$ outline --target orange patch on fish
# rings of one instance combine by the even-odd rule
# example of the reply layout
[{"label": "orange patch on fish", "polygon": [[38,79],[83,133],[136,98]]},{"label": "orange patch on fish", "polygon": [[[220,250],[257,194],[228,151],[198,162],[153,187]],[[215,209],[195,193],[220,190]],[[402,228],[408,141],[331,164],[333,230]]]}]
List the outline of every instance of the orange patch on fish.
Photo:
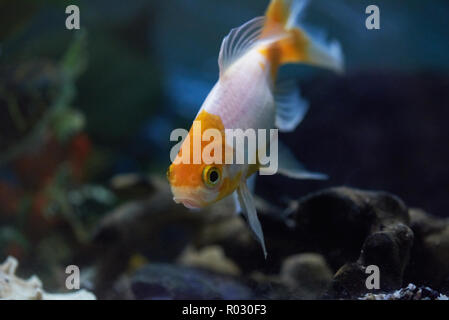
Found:
[{"label": "orange patch on fish", "polygon": [[279,32],[283,27],[288,18],[289,14],[289,9],[286,5],[284,0],[272,0],[266,12],[266,17],[267,17],[266,21],[261,37],[268,37]]},{"label": "orange patch on fish", "polygon": [[[182,153],[184,146],[188,138],[190,143],[190,155],[189,163],[172,164],[167,173],[168,178],[171,184],[176,187],[186,186],[194,187],[202,184],[202,170],[206,165],[203,161],[202,156],[202,152],[207,145],[211,143],[220,143],[220,147],[225,146],[225,129],[220,116],[214,115],[204,110],[200,112],[195,120],[201,124],[201,132],[196,132],[193,125],[177,156],[182,158]],[[222,141],[203,141],[202,138],[204,131],[208,129],[216,129],[221,133]],[[201,141],[201,146],[200,147],[201,153],[199,156],[200,163],[196,164],[194,162],[194,141]],[[222,152],[222,163],[224,163],[225,157],[224,149]],[[212,149],[211,156],[214,156],[214,151]],[[221,164],[214,165],[221,168]]]},{"label": "orange patch on fish", "polygon": [[280,64],[281,56],[281,52],[277,44],[273,44],[272,46],[266,47],[261,48],[259,51],[269,62],[271,77],[273,81],[275,81]]}]

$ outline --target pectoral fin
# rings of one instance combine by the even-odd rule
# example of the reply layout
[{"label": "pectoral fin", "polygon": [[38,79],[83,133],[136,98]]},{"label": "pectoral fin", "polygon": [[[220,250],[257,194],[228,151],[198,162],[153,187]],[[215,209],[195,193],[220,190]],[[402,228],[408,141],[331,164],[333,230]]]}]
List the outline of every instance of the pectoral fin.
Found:
[{"label": "pectoral fin", "polygon": [[278,145],[278,173],[294,179],[307,179],[324,180],[329,177],[325,174],[313,172],[308,171],[295,157],[289,148],[281,142],[279,140]]},{"label": "pectoral fin", "polygon": [[[251,195],[254,195],[255,192],[256,180],[257,175],[256,174],[252,174],[246,181],[246,185]],[[234,191],[232,195],[234,202],[234,209],[236,214],[241,214],[243,211],[242,207],[241,207],[239,198],[237,189],[236,191]]]},{"label": "pectoral fin", "polygon": [[255,204],[253,197],[246,184],[246,182],[242,181],[239,186],[237,190],[237,194],[240,206],[250,228],[258,241],[261,245],[264,253],[265,258],[267,257],[267,253],[265,245],[263,233],[261,225],[257,215]]},{"label": "pectoral fin", "polygon": [[309,106],[308,102],[301,97],[297,83],[290,81],[282,81],[284,82],[277,83],[275,92],[276,114],[275,125],[282,132],[290,132],[294,130],[302,120],[307,112]]}]

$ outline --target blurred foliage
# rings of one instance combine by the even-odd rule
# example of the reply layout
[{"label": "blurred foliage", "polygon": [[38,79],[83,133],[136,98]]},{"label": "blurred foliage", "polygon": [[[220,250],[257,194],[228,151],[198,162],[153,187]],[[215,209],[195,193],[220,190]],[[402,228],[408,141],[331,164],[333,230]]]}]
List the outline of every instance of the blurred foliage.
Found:
[{"label": "blurred foliage", "polygon": [[[81,129],[84,121],[82,116],[74,111],[68,110],[75,95],[75,81],[82,72],[86,65],[85,44],[85,34],[81,33],[76,36],[59,65],[47,60],[18,64],[12,67],[8,66],[4,67],[0,76],[0,103],[2,115],[2,125],[0,133],[0,150],[2,154],[0,158],[0,163],[8,160],[22,151],[41,138],[49,122],[60,127],[57,131],[59,135],[73,134]],[[60,126],[65,124],[64,133]],[[64,119],[63,124],[59,122]]]},{"label": "blurred foliage", "polygon": [[[106,187],[86,182],[90,173],[99,173],[109,159],[94,154],[102,154],[101,148],[93,149],[90,132],[86,132],[86,116],[76,102],[80,77],[86,70],[91,49],[89,45],[88,28],[75,32],[66,31],[63,23],[65,18],[64,1],[1,1],[0,6],[2,32],[0,40],[0,252],[2,256],[13,255],[35,272],[41,271],[50,286],[55,285],[56,276],[61,270],[56,270],[73,258],[78,249],[86,244],[98,218],[116,202],[115,196]],[[61,13],[57,20],[47,19],[54,9]],[[89,88],[93,87],[90,78],[83,78]],[[108,79],[103,72],[96,80]],[[53,22],[61,23],[60,28],[54,28]],[[103,106],[115,102],[113,98]],[[93,170],[88,169],[92,162]]]}]

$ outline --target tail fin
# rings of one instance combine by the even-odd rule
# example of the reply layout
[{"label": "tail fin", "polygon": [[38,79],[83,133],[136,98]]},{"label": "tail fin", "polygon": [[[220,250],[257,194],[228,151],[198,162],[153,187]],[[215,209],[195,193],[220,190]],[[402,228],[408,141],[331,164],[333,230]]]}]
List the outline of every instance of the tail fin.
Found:
[{"label": "tail fin", "polygon": [[339,43],[335,41],[328,43],[321,37],[313,36],[307,33],[296,24],[297,17],[305,7],[306,1],[298,0],[272,0],[267,10],[265,24],[260,38],[272,38],[277,40],[270,42],[265,53],[273,64],[275,68],[283,64],[290,63],[304,63],[318,66],[330,69],[339,72],[343,72],[343,57]]}]

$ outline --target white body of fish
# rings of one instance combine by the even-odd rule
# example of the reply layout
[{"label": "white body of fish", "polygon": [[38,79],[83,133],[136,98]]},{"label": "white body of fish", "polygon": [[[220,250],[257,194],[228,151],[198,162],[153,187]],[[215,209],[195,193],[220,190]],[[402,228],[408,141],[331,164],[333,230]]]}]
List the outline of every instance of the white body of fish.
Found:
[{"label": "white body of fish", "polygon": [[[293,131],[300,122],[308,109],[308,103],[301,98],[296,85],[282,86],[276,83],[277,68],[286,63],[304,63],[327,68],[338,72],[343,70],[342,54],[338,42],[334,41],[329,43],[305,31],[296,23],[297,17],[304,7],[304,1],[296,0],[271,0],[265,16],[253,19],[240,27],[232,30],[222,43],[219,56],[220,77],[201,107],[196,118],[203,117],[209,124],[219,120],[225,129],[257,130],[278,128],[282,131]],[[175,200],[189,207],[200,207],[220,200],[227,195],[234,193],[238,209],[242,211],[257,240],[261,243],[265,256],[266,252],[264,238],[251,192],[247,185],[246,180],[253,171],[249,171],[250,162],[246,164],[222,164],[213,166],[204,164],[199,165],[171,164],[168,174]],[[324,179],[325,175],[308,171],[294,158],[293,153],[279,143],[278,158],[279,167],[278,172],[291,178],[306,179]],[[235,180],[231,183],[223,183],[225,179]],[[214,173],[212,182],[209,175],[212,170]]]}]

